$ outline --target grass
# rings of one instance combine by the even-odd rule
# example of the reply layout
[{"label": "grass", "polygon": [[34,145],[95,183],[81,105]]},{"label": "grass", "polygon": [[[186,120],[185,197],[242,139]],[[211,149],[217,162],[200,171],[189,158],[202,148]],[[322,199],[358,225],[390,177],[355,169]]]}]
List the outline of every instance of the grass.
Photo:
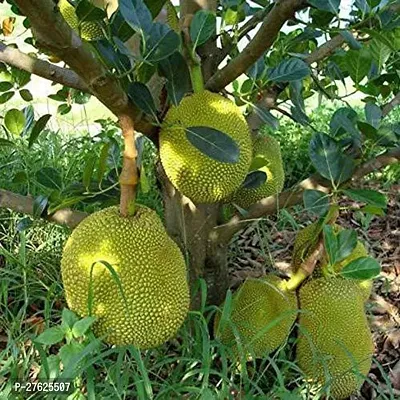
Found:
[{"label": "grass", "polygon": [[[286,344],[262,360],[245,361],[243,355],[239,363],[232,360],[232,351],[212,335],[212,320],[217,308],[213,306],[203,306],[201,310],[191,312],[176,338],[155,350],[139,351],[132,346],[115,348],[105,345],[94,336],[90,328],[90,320],[81,320],[66,309],[59,270],[62,247],[70,232],[66,228],[0,209],[0,398],[23,399],[11,391],[15,380],[26,381],[37,378],[50,379],[61,377],[71,379],[77,388],[67,399],[239,399],[318,399],[326,395],[328,388],[316,389],[304,382],[301,372],[294,362],[295,331],[288,339]],[[117,177],[120,166],[121,137],[111,121],[102,119],[94,135],[66,135],[61,131],[45,130],[32,147],[28,147],[26,137],[14,138],[14,146],[0,147],[0,187],[26,195],[45,196],[53,206],[63,206],[65,198],[77,209],[92,212],[106,205],[116,204],[118,197]],[[285,121],[278,137],[281,142],[288,187],[313,171],[306,151],[312,131]],[[140,192],[138,201],[155,209],[162,215],[161,196],[156,183],[154,170],[155,150],[146,140],[143,160],[150,189],[146,193]],[[323,109],[314,116],[314,122],[321,130],[325,127],[333,110]],[[298,227],[293,215],[285,211],[280,214],[277,223],[283,228],[287,226]],[[257,228],[258,235],[265,238],[263,252],[270,257],[267,228],[260,224]],[[381,182],[389,185],[397,175],[397,171],[381,174]],[[374,385],[383,400],[395,399],[394,395],[381,393]],[[205,282],[199,282],[202,299],[206,298]],[[25,398],[40,399],[43,395],[33,395]],[[59,395],[54,398],[67,398]]]}]

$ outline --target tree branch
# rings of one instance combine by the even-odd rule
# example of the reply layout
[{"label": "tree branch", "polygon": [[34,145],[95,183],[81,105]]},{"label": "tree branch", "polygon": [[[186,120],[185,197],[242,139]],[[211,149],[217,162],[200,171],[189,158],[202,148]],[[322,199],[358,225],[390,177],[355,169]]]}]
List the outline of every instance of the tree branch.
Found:
[{"label": "tree branch", "polygon": [[12,66],[60,84],[89,93],[89,89],[85,83],[75,72],[70,69],[62,68],[48,62],[28,55],[15,48],[10,47],[0,42],[0,61]]},{"label": "tree branch", "polygon": [[83,42],[80,38],[70,27],[61,15],[53,0],[15,0],[16,4],[23,14],[29,18],[32,31],[39,43],[68,64],[86,84],[91,92],[109,109],[118,117],[126,115],[134,119],[137,130],[145,134],[150,135],[154,133],[156,128],[142,118],[142,114],[130,101],[116,78],[109,74],[105,66],[99,61],[90,44]]},{"label": "tree branch", "polygon": [[216,92],[221,90],[243,73],[260,58],[263,53],[272,45],[285,22],[294,16],[295,12],[305,7],[308,3],[304,0],[278,0],[275,4],[271,11],[265,18],[258,32],[242,52],[237,57],[232,60],[223,68],[214,74],[209,80],[206,85],[206,89]]},{"label": "tree branch", "polygon": [[[304,190],[311,189],[317,190],[329,194],[332,188],[331,183],[317,174],[315,174],[301,182],[293,188],[280,194],[263,199],[251,206],[246,217],[235,216],[225,224],[215,227],[212,233],[212,240],[217,240],[222,243],[228,243],[234,234],[243,228],[249,223],[264,216],[274,214],[280,209],[290,207],[294,205],[302,203]],[[350,182],[355,182],[359,180],[364,176],[372,172],[391,164],[398,163],[400,159],[400,146],[366,162],[357,168]]]},{"label": "tree branch", "polygon": [[[24,196],[0,189],[0,208],[7,208],[12,210],[18,212],[28,215],[33,215],[34,203],[34,198],[29,196]],[[61,225],[65,225],[71,228],[73,228],[79,224],[88,214],[78,211],[74,211],[70,209],[66,208],[55,212],[54,214],[43,217],[47,220]]]},{"label": "tree branch", "polygon": [[382,111],[383,116],[385,116],[390,113],[393,109],[400,105],[400,93],[399,91],[396,95],[390,102],[383,106]]}]

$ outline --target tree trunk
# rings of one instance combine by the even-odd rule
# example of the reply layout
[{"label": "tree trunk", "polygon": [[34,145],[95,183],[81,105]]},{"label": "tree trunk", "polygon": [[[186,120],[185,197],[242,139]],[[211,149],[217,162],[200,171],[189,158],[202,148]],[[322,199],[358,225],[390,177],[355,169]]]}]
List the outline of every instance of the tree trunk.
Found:
[{"label": "tree trunk", "polygon": [[189,275],[189,281],[192,292],[192,309],[198,309],[201,301],[201,294],[199,290],[192,291],[197,287],[198,278],[203,278],[207,285],[207,304],[219,304],[223,301],[228,285],[227,256],[227,245],[217,245],[210,236],[211,230],[217,225],[220,214],[220,204],[194,204],[187,198],[183,196],[175,189],[159,166],[159,179],[162,185],[165,216],[165,225],[169,234],[181,249],[187,263]]}]

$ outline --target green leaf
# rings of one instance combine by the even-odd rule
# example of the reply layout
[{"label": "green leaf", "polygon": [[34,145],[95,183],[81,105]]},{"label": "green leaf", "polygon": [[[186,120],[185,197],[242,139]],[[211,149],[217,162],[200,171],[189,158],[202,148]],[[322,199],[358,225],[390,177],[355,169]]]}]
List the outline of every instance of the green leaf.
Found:
[{"label": "green leaf", "polygon": [[208,41],[212,37],[216,34],[216,17],[214,13],[208,10],[198,10],[195,14],[191,22],[190,29],[190,35],[193,46],[193,50],[194,49]]},{"label": "green leaf", "polygon": [[42,344],[47,345],[53,345],[60,342],[64,339],[64,333],[62,329],[60,327],[56,326],[56,327],[49,328],[47,329],[37,337],[35,341]]},{"label": "green leaf", "polygon": [[252,171],[260,169],[269,164],[269,160],[265,157],[260,155],[258,155],[253,158],[249,171]]},{"label": "green leaf", "polygon": [[39,195],[34,199],[33,208],[33,216],[36,218],[40,218],[43,214],[48,204],[48,200],[47,196]]},{"label": "green leaf", "polygon": [[0,95],[0,104],[3,104],[10,100],[13,96],[14,96],[15,92],[6,92]]},{"label": "green leaf", "polygon": [[369,102],[365,105],[365,109],[364,109],[367,122],[375,128],[378,129],[382,118],[382,112],[381,108],[374,103],[370,102]]},{"label": "green leaf", "polygon": [[32,219],[28,217],[25,217],[19,221],[16,227],[16,228],[18,232],[22,232],[30,228],[33,224],[33,223]]},{"label": "green leaf", "polygon": [[124,19],[132,29],[136,32],[146,32],[151,29],[152,21],[152,16],[150,12],[145,3],[141,0],[119,0],[119,10]]},{"label": "green leaf", "polygon": [[14,183],[26,183],[28,179],[27,173],[24,171],[18,171],[14,176],[13,180],[11,181]]},{"label": "green leaf", "polygon": [[291,59],[283,61],[274,68],[269,71],[268,76],[269,80],[276,82],[289,82],[302,79],[310,75],[310,71],[309,66],[303,61],[299,59],[295,58],[291,58]]},{"label": "green leaf", "polygon": [[95,165],[96,161],[96,156],[95,154],[91,154],[86,161],[82,176],[82,182],[85,187],[88,192],[94,170]]},{"label": "green leaf", "polygon": [[349,50],[346,55],[344,60],[345,62],[345,66],[351,78],[356,84],[360,83],[363,79],[368,73],[370,69],[371,63],[371,58],[368,52],[363,50]]},{"label": "green leaf", "polygon": [[0,82],[0,92],[5,92],[11,90],[13,88],[13,84],[10,82],[4,81],[6,82]]},{"label": "green leaf", "polygon": [[99,158],[97,170],[97,179],[99,183],[101,183],[103,179],[105,172],[107,168],[107,162],[109,151],[111,146],[110,142],[106,142],[102,147]]},{"label": "green leaf", "polygon": [[77,338],[82,337],[92,325],[96,320],[96,318],[92,316],[88,316],[78,321],[73,325],[72,332],[74,337]]},{"label": "green leaf", "polygon": [[378,137],[377,133],[377,129],[368,123],[367,123],[363,121],[357,121],[357,126],[362,133],[363,134],[368,138],[371,139],[375,139]]},{"label": "green leaf", "polygon": [[138,108],[146,114],[152,116],[157,122],[157,109],[152,96],[149,90],[146,85],[140,82],[134,82],[129,85],[128,90],[128,94],[129,98],[133,101]]},{"label": "green leaf", "polygon": [[29,142],[28,146],[29,148],[34,144],[38,137],[41,132],[42,132],[50,118],[51,118],[51,114],[45,114],[36,121],[33,127],[29,138]]},{"label": "green leaf", "polygon": [[255,105],[252,105],[255,112],[262,121],[263,122],[275,130],[279,128],[279,121],[266,107],[253,104]]},{"label": "green leaf", "polygon": [[356,50],[358,50],[362,48],[362,47],[361,43],[356,40],[351,32],[347,30],[344,30],[340,31],[340,33],[345,40],[349,45],[351,49]]},{"label": "green leaf", "polygon": [[352,109],[348,107],[343,107],[336,110],[333,115],[330,122],[330,132],[332,136],[339,136],[345,132],[349,133],[353,137],[358,138],[360,135],[358,130],[355,125],[355,122],[357,118],[357,113]]},{"label": "green leaf", "polygon": [[351,261],[348,265],[344,266],[340,273],[343,277],[351,279],[360,280],[365,280],[372,279],[379,275],[381,271],[381,267],[379,263],[373,258],[369,257],[361,257]]},{"label": "green leaf", "polygon": [[90,1],[86,0],[80,0],[75,10],[75,12],[77,16],[80,21],[100,21],[106,18],[107,16],[106,12],[104,10],[94,6]]},{"label": "green leaf", "polygon": [[21,97],[24,101],[29,102],[33,100],[33,97],[31,93],[28,89],[21,89],[19,92],[19,93]]},{"label": "green leaf", "polygon": [[170,102],[174,105],[178,105],[186,93],[188,93],[191,89],[191,83],[189,70],[186,61],[180,52],[177,51],[167,58],[160,61],[159,66],[160,75],[164,76],[167,80],[166,87]]},{"label": "green leaf", "polygon": [[337,236],[337,249],[336,262],[340,262],[349,256],[355,248],[357,244],[357,234],[355,230],[346,229],[339,232]]},{"label": "green leaf", "polygon": [[394,44],[392,42],[391,38],[386,36],[387,32],[374,29],[371,29],[363,28],[362,31],[369,34],[371,37],[376,39],[381,42],[388,47],[393,51],[397,51],[398,50]]},{"label": "green leaf", "polygon": [[9,132],[16,136],[22,135],[21,134],[24,128],[26,120],[25,116],[23,112],[17,109],[12,109],[8,111],[7,112],[4,118],[4,123]]},{"label": "green leaf", "polygon": [[167,58],[177,50],[180,46],[180,36],[168,26],[164,24],[158,23],[154,23],[146,36],[144,52],[143,57],[145,61],[151,63],[155,63]]},{"label": "green leaf", "polygon": [[241,186],[245,189],[255,189],[259,187],[264,184],[267,180],[267,174],[263,171],[256,170],[251,172],[246,176],[246,177],[244,181]]},{"label": "green leaf", "polygon": [[144,0],[144,2],[151,13],[151,14],[153,18],[157,17],[163,7],[166,2],[166,0]]},{"label": "green leaf", "polygon": [[0,138],[0,146],[15,146],[15,142],[14,144],[13,142],[6,139]]},{"label": "green leaf", "polygon": [[327,213],[330,204],[329,197],[326,193],[316,190],[305,190],[303,194],[303,200],[305,208],[309,211],[318,216],[323,216]]},{"label": "green leaf", "polygon": [[334,265],[336,263],[337,259],[336,259],[338,251],[338,243],[337,238],[335,234],[331,225],[324,225],[323,228],[324,242],[324,246],[328,256],[330,265]]},{"label": "green leaf", "polygon": [[308,3],[313,6],[322,11],[326,11],[329,12],[333,14],[338,14],[341,1],[342,0],[308,0]]},{"label": "green leaf", "polygon": [[84,349],[85,348],[84,344],[75,341],[62,345],[59,351],[59,355],[64,368],[64,371],[68,369],[74,370],[77,366],[77,361],[80,357],[79,356]]},{"label": "green leaf", "polygon": [[236,142],[228,135],[214,128],[202,126],[185,127],[186,136],[190,143],[205,155],[219,162],[235,163],[239,162],[240,150]]},{"label": "green leaf", "polygon": [[62,320],[63,324],[72,329],[72,328],[74,325],[79,319],[77,315],[73,312],[67,308],[64,308],[62,312]]},{"label": "green leaf", "polygon": [[322,133],[317,133],[311,138],[309,151],[311,160],[314,166],[320,175],[334,183],[339,184],[348,180],[352,175],[355,167],[353,159],[343,153],[336,142],[326,134]]},{"label": "green leaf", "polygon": [[51,167],[45,167],[36,172],[36,178],[39,183],[44,186],[53,189],[61,189],[62,185],[62,179],[60,174],[59,171]]},{"label": "green leaf", "polygon": [[379,192],[374,190],[366,189],[347,189],[342,192],[346,195],[355,201],[368,204],[368,205],[378,207],[384,210],[387,206],[387,200],[386,196]]},{"label": "green leaf", "polygon": [[392,51],[390,47],[387,46],[377,39],[373,39],[370,43],[369,46],[370,52],[373,58],[377,63],[379,71],[381,71],[386,62],[390,56]]},{"label": "green leaf", "polygon": [[57,111],[59,114],[64,115],[70,112],[72,108],[71,106],[65,103],[58,106]]},{"label": "green leaf", "polygon": [[368,214],[375,215],[382,217],[385,216],[385,213],[382,208],[370,205],[367,205],[363,207],[358,211]]}]

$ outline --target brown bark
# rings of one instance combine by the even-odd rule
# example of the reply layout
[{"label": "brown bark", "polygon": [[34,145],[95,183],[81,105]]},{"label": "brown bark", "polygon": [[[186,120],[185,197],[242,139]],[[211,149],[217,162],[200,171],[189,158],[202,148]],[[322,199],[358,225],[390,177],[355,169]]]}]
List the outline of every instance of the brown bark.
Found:
[{"label": "brown bark", "polygon": [[99,60],[89,44],[82,41],[79,37],[69,26],[63,18],[52,0],[15,0],[16,5],[30,20],[33,34],[40,45],[50,51],[68,64],[86,84],[91,92],[109,109],[117,116],[124,115],[131,115],[135,122],[137,130],[149,136],[154,135],[156,128],[142,118],[142,114],[128,99],[127,95],[120,85],[117,79],[113,77]]}]

